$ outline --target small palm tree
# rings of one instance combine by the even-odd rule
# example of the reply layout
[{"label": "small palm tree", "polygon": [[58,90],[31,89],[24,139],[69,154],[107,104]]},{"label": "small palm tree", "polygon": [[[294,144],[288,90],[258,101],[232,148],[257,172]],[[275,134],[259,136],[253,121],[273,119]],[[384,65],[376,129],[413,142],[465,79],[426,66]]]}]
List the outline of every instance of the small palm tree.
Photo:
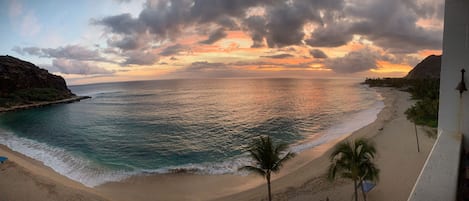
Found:
[{"label": "small palm tree", "polygon": [[[262,136],[255,139],[253,143],[248,151],[253,159],[255,164],[252,166],[245,166],[239,169],[241,170],[245,170],[257,173],[262,176],[266,178],[267,182],[268,192],[268,200],[271,201],[271,173],[273,172],[275,173],[279,171],[282,166],[284,162],[294,157],[294,154],[290,152],[284,153],[288,147],[286,144],[281,144],[275,145],[269,136]],[[283,157],[280,156],[283,155]]]},{"label": "small palm tree", "polygon": [[329,168],[328,176],[331,180],[335,179],[338,174],[343,178],[353,179],[354,183],[354,193],[355,201],[358,201],[358,194],[357,189],[360,184],[365,201],[366,198],[362,183],[365,180],[373,181],[377,181],[379,177],[379,170],[376,166],[372,161],[376,153],[376,149],[372,143],[365,139],[361,138],[351,142],[348,141],[339,143],[334,149],[330,156],[331,161],[332,163]]}]

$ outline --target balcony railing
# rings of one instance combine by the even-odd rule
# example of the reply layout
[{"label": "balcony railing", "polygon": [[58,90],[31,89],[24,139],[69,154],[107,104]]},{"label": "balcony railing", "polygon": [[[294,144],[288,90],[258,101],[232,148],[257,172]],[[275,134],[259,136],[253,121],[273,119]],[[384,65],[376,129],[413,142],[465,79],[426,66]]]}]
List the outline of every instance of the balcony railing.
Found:
[{"label": "balcony railing", "polygon": [[428,157],[426,162],[407,201],[456,201],[458,198],[458,183],[460,164],[463,142],[463,138],[461,134],[445,132],[440,132],[432,150]]}]

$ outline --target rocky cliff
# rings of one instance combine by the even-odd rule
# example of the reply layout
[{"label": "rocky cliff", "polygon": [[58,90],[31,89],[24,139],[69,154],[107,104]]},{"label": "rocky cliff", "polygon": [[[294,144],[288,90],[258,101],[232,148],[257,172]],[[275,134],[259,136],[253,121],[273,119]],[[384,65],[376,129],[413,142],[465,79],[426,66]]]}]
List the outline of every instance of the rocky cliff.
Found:
[{"label": "rocky cliff", "polygon": [[431,55],[427,57],[413,68],[404,78],[411,79],[417,79],[434,78],[438,79],[440,77],[441,63],[441,55],[437,56],[435,55]]},{"label": "rocky cliff", "polygon": [[67,87],[64,79],[59,76],[51,74],[46,70],[38,67],[31,63],[9,56],[0,56],[0,107],[5,107],[43,101],[52,101],[70,98],[74,96],[74,95]]}]

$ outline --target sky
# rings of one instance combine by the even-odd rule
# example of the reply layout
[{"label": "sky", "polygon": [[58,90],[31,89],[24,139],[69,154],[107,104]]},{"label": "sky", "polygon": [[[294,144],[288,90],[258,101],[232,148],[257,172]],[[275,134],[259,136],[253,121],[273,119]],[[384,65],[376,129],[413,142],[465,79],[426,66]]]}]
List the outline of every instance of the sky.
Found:
[{"label": "sky", "polygon": [[291,77],[298,78],[325,78],[399,77],[406,75],[409,70],[428,55],[441,54],[443,30],[444,0],[210,0],[91,0],[73,1],[51,0],[0,0],[0,55],[10,55],[35,64],[65,78],[68,84],[81,84],[138,80],[175,79]]}]

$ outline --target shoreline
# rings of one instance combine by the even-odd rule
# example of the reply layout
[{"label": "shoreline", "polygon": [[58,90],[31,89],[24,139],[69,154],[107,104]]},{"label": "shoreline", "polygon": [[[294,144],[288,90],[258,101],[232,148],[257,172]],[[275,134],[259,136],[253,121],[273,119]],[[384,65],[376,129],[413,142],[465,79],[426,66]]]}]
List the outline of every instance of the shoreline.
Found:
[{"label": "shoreline", "polygon": [[[265,181],[259,176],[252,174],[247,176],[231,175],[200,175],[184,173],[176,173],[135,176],[119,182],[109,182],[93,188],[89,188],[77,182],[71,180],[55,172],[50,168],[45,166],[40,162],[26,157],[3,146],[0,146],[0,155],[7,155],[10,159],[6,164],[14,164],[13,167],[7,167],[8,172],[17,169],[23,169],[33,178],[45,178],[48,182],[53,183],[56,188],[66,188],[89,200],[170,200],[260,200],[266,197]],[[398,103],[400,96],[407,93],[387,88],[377,88],[377,92],[384,98],[384,107],[379,113],[376,120],[354,132],[311,149],[305,150],[298,154],[293,160],[288,162],[279,174],[273,176],[272,190],[275,200],[311,200],[309,199],[291,199],[292,195],[296,196],[317,195],[311,199],[326,199],[323,194],[339,194],[333,190],[340,191],[339,195],[346,195],[348,191],[352,192],[352,188],[348,188],[351,182],[341,181],[336,185],[324,182],[322,177],[329,164],[328,154],[334,145],[344,139],[360,137],[371,137],[374,141],[380,133],[386,132],[386,127],[393,119],[405,117],[403,113],[399,114],[396,108],[401,108],[406,106]],[[320,190],[314,194],[303,189],[312,184]],[[36,189],[24,190],[27,195]],[[0,179],[0,188],[6,182]],[[5,164],[1,164],[0,167],[3,171]],[[370,193],[370,199],[373,195],[374,191]],[[339,197],[333,200],[343,200]],[[375,200],[384,200],[379,197]],[[410,192],[413,183],[411,181]],[[35,191],[41,191],[40,187]],[[8,191],[3,193],[12,194]],[[0,189],[11,188],[7,187]]]},{"label": "shoreline", "polygon": [[2,113],[14,111],[29,109],[34,108],[42,107],[56,104],[69,103],[80,101],[82,100],[92,98],[89,96],[75,96],[68,98],[54,101],[50,101],[40,102],[30,104],[15,106],[7,108],[0,107],[0,114]]}]

